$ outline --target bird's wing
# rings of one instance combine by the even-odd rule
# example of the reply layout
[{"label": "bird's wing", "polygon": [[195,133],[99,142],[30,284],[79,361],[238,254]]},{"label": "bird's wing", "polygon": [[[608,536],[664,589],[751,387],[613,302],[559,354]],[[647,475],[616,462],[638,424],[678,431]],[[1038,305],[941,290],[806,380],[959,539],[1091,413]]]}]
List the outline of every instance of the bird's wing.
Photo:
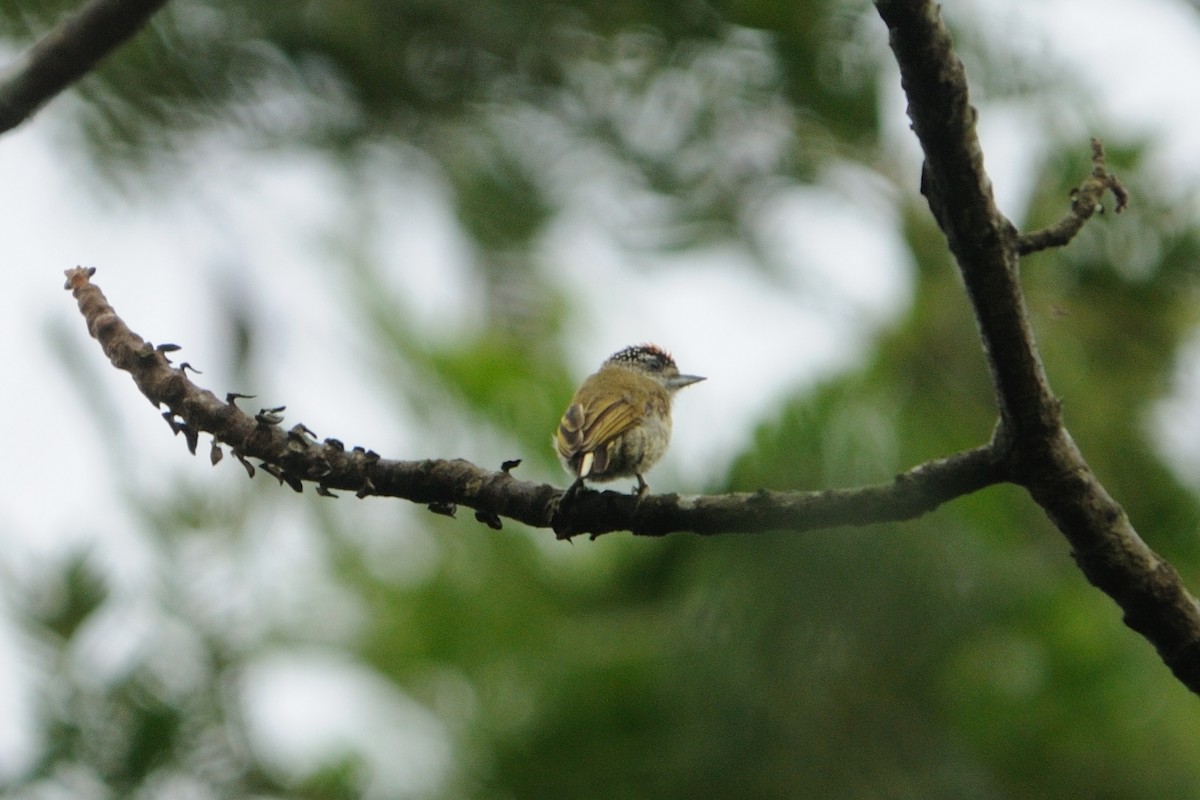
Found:
[{"label": "bird's wing", "polygon": [[603,472],[607,462],[606,445],[613,439],[635,426],[641,417],[643,412],[622,395],[604,402],[587,404],[573,403],[563,415],[556,438],[557,449],[564,459],[574,462],[577,457],[589,453],[596,453],[596,458],[589,471]]}]

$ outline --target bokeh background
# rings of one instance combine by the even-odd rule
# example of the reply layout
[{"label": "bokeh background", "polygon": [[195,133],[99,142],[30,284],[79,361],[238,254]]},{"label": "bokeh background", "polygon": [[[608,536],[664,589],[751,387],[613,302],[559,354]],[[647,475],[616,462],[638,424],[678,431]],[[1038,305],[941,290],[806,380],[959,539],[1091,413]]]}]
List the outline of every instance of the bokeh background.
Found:
[{"label": "bokeh background", "polygon": [[[687,492],[856,486],[987,439],[996,414],[975,330],[953,263],[917,189],[920,162],[882,24],[865,1],[535,3],[526,0],[174,0],[139,37],[0,143],[2,413],[0,421],[0,789],[18,798],[972,798],[1200,796],[1200,706],[1074,566],[1065,543],[1021,490],[997,486],[911,523],[812,533],[637,541],[621,534],[571,545],[509,522],[501,533],[392,500],[299,496],[262,474],[250,481],[236,461],[191,457],[128,379],[108,366],[61,285],[62,269],[84,263],[130,326],[153,342],[177,342],[207,388],[257,395],[250,408],[286,405],[288,421],[395,458],[464,457],[485,466],[520,457],[522,478],[562,482],[548,439],[575,383],[619,347],[651,339],[672,350],[683,369],[710,377],[678,398],[673,450],[649,478],[654,490]],[[1073,436],[1146,539],[1200,589],[1200,339],[1197,335],[1200,10],[1182,0],[977,0],[944,4],[980,113],[981,135],[1001,208],[1027,229],[1056,220],[1089,167],[1089,136],[1099,135],[1134,201],[1126,214],[1097,217],[1067,250],[1031,256],[1022,266],[1032,317]],[[0,24],[6,62],[75,4],[4,0]]]}]

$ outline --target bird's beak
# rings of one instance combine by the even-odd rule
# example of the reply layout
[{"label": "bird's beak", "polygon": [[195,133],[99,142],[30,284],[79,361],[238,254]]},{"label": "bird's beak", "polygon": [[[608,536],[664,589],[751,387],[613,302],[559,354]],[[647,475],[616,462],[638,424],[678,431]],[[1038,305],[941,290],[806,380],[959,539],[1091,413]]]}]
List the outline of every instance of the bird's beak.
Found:
[{"label": "bird's beak", "polygon": [[669,389],[679,389],[692,384],[705,380],[705,377],[692,375],[679,375],[669,378],[667,384]]}]

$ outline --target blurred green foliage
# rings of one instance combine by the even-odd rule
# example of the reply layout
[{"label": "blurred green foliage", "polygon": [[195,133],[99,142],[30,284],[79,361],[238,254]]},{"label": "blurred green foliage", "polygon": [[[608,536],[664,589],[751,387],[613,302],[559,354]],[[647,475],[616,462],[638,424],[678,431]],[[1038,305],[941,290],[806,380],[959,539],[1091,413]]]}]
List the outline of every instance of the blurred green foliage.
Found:
[{"label": "blurred green foliage", "polygon": [[[249,490],[216,503],[189,486],[168,502],[128,498],[165,557],[158,622],[188,644],[167,659],[152,647],[114,675],[90,679],[71,656],[80,632],[120,609],[84,556],[20,592],[23,625],[41,663],[43,748],[34,769],[7,788],[33,797],[74,789],[90,796],[163,796],[173,785],[203,786],[202,796],[358,797],[369,778],[364,761],[336,752],[298,777],[263,764],[248,745],[235,688],[243,665],[268,649],[315,643],[340,648],[429,709],[449,731],[454,760],[433,795],[448,798],[836,798],[1195,797],[1200,791],[1200,709],[1102,595],[1085,584],[1052,526],[1020,490],[1002,486],[959,501],[913,523],[798,535],[636,541],[618,536],[576,545],[569,560],[543,547],[544,532],[481,532],[471,522],[407,516],[398,524],[429,565],[416,579],[386,571],[354,520],[309,501],[301,511],[322,534],[328,580],[360,608],[365,623],[344,636],[265,621],[235,629],[206,614],[178,583],[198,545],[215,537],[234,554],[251,545],[280,501]],[[668,208],[653,246],[685,248],[740,232],[753,190],[782,181],[817,181],[826,165],[847,161],[896,181],[879,136],[877,72],[889,57],[868,5],[860,2],[536,2],[368,0],[335,3],[178,0],[81,87],[76,129],[64,147],[86,148],[94,168],[151,197],[167,164],[187,156],[190,139],[213,129],[266,146],[319,149],[351,170],[368,168],[373,143],[405,144],[426,153],[451,186],[462,230],[479,250],[478,280],[490,290],[520,284],[526,306],[494,305],[479,333],[439,346],[386,307],[383,279],[358,263],[342,264],[376,360],[406,379],[419,414],[499,429],[552,466],[546,426],[572,388],[562,351],[567,306],[529,253],[578,172],[620,174]],[[1197,497],[1165,467],[1145,432],[1148,407],[1165,393],[1180,346],[1195,330],[1197,227],[1147,191],[1125,218],[1095,220],[1068,250],[1030,257],[1023,270],[1040,343],[1075,439],[1150,542],[1200,586]],[[995,420],[988,375],[959,279],[915,186],[891,186],[916,267],[914,303],[854,371],[792,398],[761,426],[718,489],[815,488],[878,481],[907,466],[985,441]],[[979,95],[1080,102],[1061,81],[1038,81],[1039,69],[969,32],[961,39]],[[1062,212],[1069,187],[1088,171],[1086,141],[1051,142],[1024,225],[1045,225]],[[3,3],[0,10],[15,40],[26,41],[69,5]],[[1109,142],[1114,171],[1137,184],[1143,145]],[[766,130],[766,149],[747,155],[738,143]],[[279,96],[297,100],[288,115],[269,111]],[[406,796],[403,787],[375,787],[376,797]],[[564,152],[588,155],[575,168]]]}]

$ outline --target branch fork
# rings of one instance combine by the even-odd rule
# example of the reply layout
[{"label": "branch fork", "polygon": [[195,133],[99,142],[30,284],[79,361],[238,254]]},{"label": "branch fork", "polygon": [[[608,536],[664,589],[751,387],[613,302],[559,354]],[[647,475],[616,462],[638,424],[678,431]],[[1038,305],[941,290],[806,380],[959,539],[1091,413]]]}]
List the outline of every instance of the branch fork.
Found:
[{"label": "branch fork", "polygon": [[452,515],[459,506],[473,508],[480,523],[498,529],[502,517],[553,530],[559,538],[624,530],[655,537],[679,530],[705,534],[813,529],[911,519],[957,497],[1006,480],[1022,485],[1069,542],[1084,576],[1119,604],[1127,624],[1150,641],[1180,681],[1200,694],[1200,606],[1172,567],[1143,541],[1122,509],[1094,475],[1066,429],[1035,344],[1019,282],[1020,256],[1069,243],[1111,192],[1118,213],[1128,205],[1128,193],[1107,169],[1100,141],[1092,140],[1092,173],[1073,194],[1070,212],[1057,224],[1022,235],[996,207],[976,131],[965,72],[932,0],[876,0],[909,102],[908,112],[925,157],[921,188],[956,260],[978,325],[997,400],[999,419],[992,441],[977,448],[922,464],[881,485],[812,492],[762,492],[704,496],[652,495],[643,497],[587,490],[565,500],[562,488],[517,480],[509,463],[490,471],[461,460],[397,461],[329,439],[320,441],[303,425],[283,430],[283,408],[264,409],[253,417],[237,407],[234,394],[223,400],[192,382],[186,365],[173,367],[168,357],[174,346],[152,346],[128,328],[91,280],[95,269],[67,269],[67,282],[92,333],[113,365],[130,373],[143,394],[166,412],[163,417],[194,453],[201,433],[213,436],[210,458],[215,465],[227,445],[253,477],[249,459],[296,491],[313,482],[321,495],[333,496],[333,490],[401,498],[428,505],[431,511]]}]

